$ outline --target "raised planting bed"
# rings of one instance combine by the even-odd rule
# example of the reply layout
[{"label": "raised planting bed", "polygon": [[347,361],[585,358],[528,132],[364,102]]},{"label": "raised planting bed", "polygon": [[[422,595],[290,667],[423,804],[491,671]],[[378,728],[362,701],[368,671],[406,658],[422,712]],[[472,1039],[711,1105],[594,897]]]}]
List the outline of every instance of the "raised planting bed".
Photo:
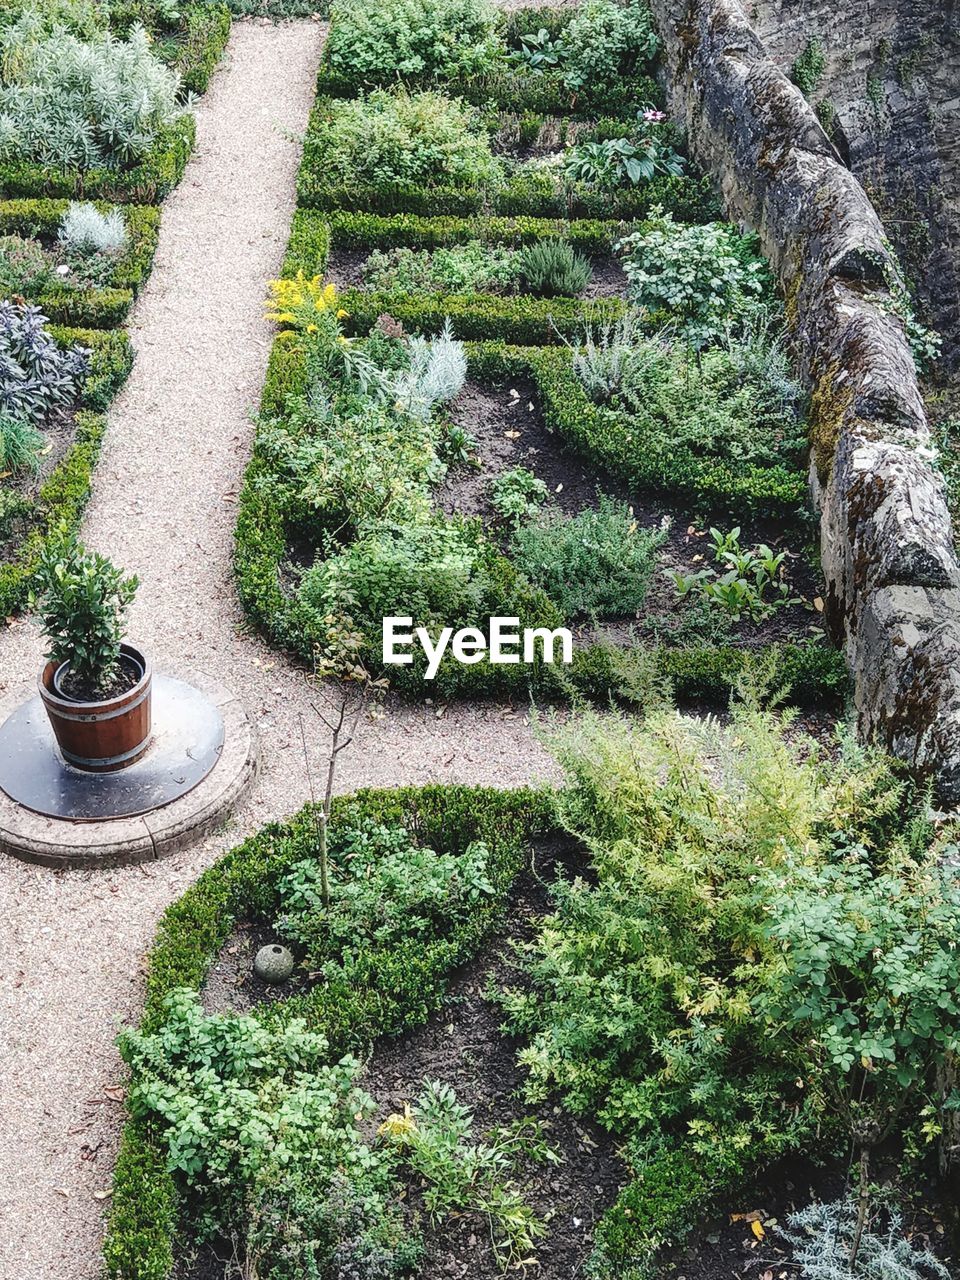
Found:
[{"label": "raised planting bed", "polygon": [[[485,116],[435,91],[409,98],[399,92],[376,91],[365,101],[319,97],[311,113],[297,185],[298,203],[305,208],[428,215],[464,215],[475,214],[567,219],[596,218],[641,219],[659,205],[683,221],[706,221],[718,215],[718,206],[711,184],[699,175],[659,173],[644,183],[603,188],[563,176],[561,170],[566,144],[601,142],[633,135],[637,126],[613,119],[576,124],[557,118],[504,113]],[[392,117],[396,100],[413,106],[400,109],[413,117],[405,122],[413,150],[419,145],[417,115],[425,119],[442,111],[451,118],[450,128],[474,155],[457,167],[441,160],[436,170],[404,179],[391,170],[381,179],[371,180],[360,168],[358,177],[339,178],[331,163],[331,145],[342,130],[346,117],[365,110]]]},{"label": "raised planting bed", "polygon": [[[456,786],[365,792],[334,800],[325,824],[316,805],[244,842],[206,872],[163,916],[147,965],[147,1000],[141,1027],[120,1037],[131,1077],[104,1252],[109,1280],[225,1280],[239,1268],[281,1280],[376,1259],[386,1277],[489,1280],[522,1264],[551,1280],[568,1280],[572,1267],[603,1280],[638,1280],[683,1271],[711,1278],[773,1267],[802,1274],[802,1259],[850,1250],[857,1205],[851,1154],[864,1174],[864,1259],[912,1259],[922,1280],[946,1275],[922,1251],[949,1263],[946,1187],[936,1181],[934,1152],[915,1141],[924,1116],[948,1114],[934,1080],[958,992],[956,878],[940,857],[950,838],[920,827],[925,797],[881,757],[825,751],[751,694],[733,706],[729,725],[656,709],[645,719],[584,714],[548,732],[566,779],[562,790],[506,792]],[[854,1042],[866,1016],[881,1035],[898,1017],[874,1003],[887,978],[875,933],[894,946],[905,930],[918,946],[904,963],[921,982],[912,999],[925,1018],[914,1042],[891,1045],[890,1067],[831,1057],[825,1048],[838,1033]],[[862,1108],[880,1125],[881,1143],[855,1125]],[[819,950],[837,958],[838,969],[804,968]],[[841,1034],[824,998],[849,1015]],[[844,1099],[854,1087],[860,1103],[851,1116]],[[930,963],[941,981],[923,987]]]},{"label": "raised planting bed", "polygon": [[179,182],[195,142],[195,121],[191,115],[185,115],[162,131],[144,159],[127,169],[110,170],[106,169],[68,170],[25,162],[8,161],[0,164],[0,194],[3,198],[34,197],[98,200],[149,205],[159,203]]},{"label": "raised planting bed", "polygon": [[[51,321],[59,324],[93,328],[113,328],[124,321],[140,288],[149,276],[159,233],[160,212],[155,206],[117,205],[126,233],[126,243],[118,250],[98,257],[92,254],[81,267],[98,267],[96,285],[77,275],[58,243],[58,234],[71,202],[64,199],[21,199],[0,202],[0,237],[16,237],[31,244],[14,246],[14,252],[40,249],[50,265],[39,283],[17,280],[11,290],[38,304]],[[115,207],[100,201],[95,207],[101,214],[110,215]]]},{"label": "raised planting bed", "polygon": [[[399,689],[414,696],[485,695],[498,692],[584,693],[604,699],[630,685],[629,670],[645,663],[671,679],[679,696],[722,699],[748,659],[776,653],[783,678],[799,701],[837,700],[846,684],[842,658],[823,641],[817,576],[805,553],[810,536],[803,506],[804,480],[786,445],[782,463],[748,466],[723,459],[724,440],[681,443],[669,408],[665,420],[595,404],[586,396],[568,349],[479,344],[469,348],[467,385],[422,435],[412,473],[429,534],[402,531],[402,515],[385,542],[359,511],[343,510],[337,497],[317,495],[310,474],[325,475],[331,459],[312,451],[312,428],[298,407],[310,382],[300,338],[281,333],[271,359],[257,440],[241,499],[236,548],[237,589],[250,616],[273,640],[309,661],[326,645],[324,617],[339,598],[362,636],[362,659],[380,673],[381,618],[410,612],[454,626],[486,626],[490,616],[518,616],[522,627],[568,625],[576,635],[572,666],[460,665],[447,655],[428,684],[422,660],[383,671]],[[682,595],[676,579],[728,572],[707,530],[713,522],[744,551],[765,545],[776,564],[769,602],[738,614],[706,604],[695,580]],[[443,587],[449,537],[474,566],[459,586]],[[683,367],[674,371],[679,402],[687,401],[709,373]],[[580,586],[597,576],[618,583],[596,596]],[[365,554],[371,579],[362,586],[351,558]],[[613,559],[609,565],[586,550],[594,539]],[[383,329],[390,321],[366,345],[384,354]],[[332,398],[342,392],[335,378],[321,393]],[[379,447],[388,457],[398,444],[387,436]],[[338,427],[352,440],[356,418]],[[510,514],[519,483],[521,510]],[[607,537],[624,540],[613,552]],[[515,493],[496,497],[501,484]]]},{"label": "raised planting bed", "polygon": [[[350,334],[366,334],[385,311],[415,332],[437,331],[449,316],[459,337],[470,340],[497,338],[520,344],[546,344],[582,332],[585,323],[597,326],[611,323],[624,315],[626,279],[614,249],[628,228],[620,222],[523,218],[430,218],[408,215],[387,216],[299,209],[295,215],[282,275],[324,276],[338,286]],[[480,260],[495,252],[503,263],[502,280],[493,275],[489,289],[425,289],[401,282],[386,289],[363,282],[377,258],[388,262],[392,253],[409,251],[419,263],[453,248],[470,247]],[[564,241],[589,270],[589,277],[576,296],[534,297],[518,262],[524,248]]]},{"label": "raised planting bed", "polygon": [[29,465],[0,477],[0,616],[10,616],[25,605],[31,576],[45,542],[76,526],[89,496],[91,478],[106,424],[103,414],[130,371],[134,356],[128,336],[123,332],[52,326],[49,331],[63,349],[79,346],[90,352],[88,374],[74,403],[58,406],[33,425],[44,436],[34,472]]}]

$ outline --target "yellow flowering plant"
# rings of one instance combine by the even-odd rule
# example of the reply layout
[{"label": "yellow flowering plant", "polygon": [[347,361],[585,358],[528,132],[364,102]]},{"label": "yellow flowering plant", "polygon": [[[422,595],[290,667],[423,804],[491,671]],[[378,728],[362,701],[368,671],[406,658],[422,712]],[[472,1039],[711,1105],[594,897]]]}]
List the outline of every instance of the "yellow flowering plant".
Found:
[{"label": "yellow flowering plant", "polygon": [[333,330],[339,337],[340,328],[339,322],[349,314],[339,306],[339,296],[336,286],[331,282],[324,283],[320,275],[308,280],[301,269],[294,278],[269,281],[270,296],[267,305],[267,318],[305,333],[319,333],[322,325],[327,331]]}]

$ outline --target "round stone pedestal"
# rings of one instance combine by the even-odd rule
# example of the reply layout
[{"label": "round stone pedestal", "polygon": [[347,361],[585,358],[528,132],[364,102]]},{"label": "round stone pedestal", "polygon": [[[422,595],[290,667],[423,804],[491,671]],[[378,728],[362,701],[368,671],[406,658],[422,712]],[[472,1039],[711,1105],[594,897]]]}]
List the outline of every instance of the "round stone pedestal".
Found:
[{"label": "round stone pedestal", "polygon": [[255,733],[240,702],[227,690],[209,677],[191,674],[181,679],[156,673],[153,684],[153,739],[140,761],[115,773],[93,774],[77,770],[63,761],[39,695],[12,708],[0,724],[0,850],[23,859],[53,866],[111,866],[155,859],[185,847],[220,823],[238,801],[255,775],[257,756]]}]

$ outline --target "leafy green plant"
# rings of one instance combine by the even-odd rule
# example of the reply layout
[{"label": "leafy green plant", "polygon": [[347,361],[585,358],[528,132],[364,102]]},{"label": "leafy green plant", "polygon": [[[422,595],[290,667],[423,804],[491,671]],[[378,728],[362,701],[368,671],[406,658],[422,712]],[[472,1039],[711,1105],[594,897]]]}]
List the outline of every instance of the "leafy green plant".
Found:
[{"label": "leafy green plant", "polygon": [[557,508],[549,505],[516,529],[511,538],[510,555],[522,572],[545,590],[567,618],[575,616],[622,617],[636,612],[645,601],[658,549],[666,539],[666,528],[640,529],[631,509],[601,494],[596,508],[568,518]]},{"label": "leafy green plant", "polygon": [[743,315],[768,287],[769,276],[763,261],[754,254],[752,239],[742,236],[726,223],[686,225],[675,223],[671,215],[655,209],[647,228],[625,237],[618,245],[628,279],[631,300],[638,306],[667,313],[685,340],[698,349],[718,339],[737,316]]},{"label": "leafy green plant", "polygon": [[643,723],[607,714],[579,716],[549,731],[548,742],[567,776],[557,809],[561,822],[590,850],[591,876],[555,883],[552,909],[535,940],[519,950],[526,983],[503,998],[510,1028],[525,1041],[518,1058],[528,1072],[527,1096],[535,1101],[557,1092],[576,1113],[594,1114],[612,1131],[663,1142],[676,1134],[707,1167],[790,1151],[822,1117],[819,1093],[801,1082],[795,1041],[752,1013],[759,986],[768,978],[772,947],[759,929],[766,916],[754,888],[761,868],[774,875],[787,850],[828,850],[835,831],[855,830],[872,843],[891,839],[900,828],[904,798],[881,758],[846,746],[836,759],[825,758],[803,734],[788,738],[792,716],[762,709],[754,696],[734,704],[730,725],[656,709]]},{"label": "leafy green plant", "polygon": [[398,945],[402,940],[422,944],[426,939],[445,936],[470,915],[475,906],[495,893],[487,872],[490,850],[478,841],[456,856],[416,846],[406,828],[365,824],[334,827],[330,833],[331,872],[328,904],[323,901],[321,867],[315,858],[296,863],[280,886],[280,915],[276,923],[277,930],[302,950],[307,968],[320,968],[329,980],[333,974],[349,977],[353,965],[367,962],[362,958],[369,949]]},{"label": "leafy green plant", "polygon": [[[935,845],[925,814],[905,823],[903,839],[888,848],[874,848],[846,833],[838,833],[829,857],[814,861],[798,850],[760,880],[764,934],[775,949],[771,974],[757,1005],[759,1014],[793,1041],[814,1089],[841,1115],[860,1154],[860,1189],[850,1249],[850,1261],[856,1261],[867,1221],[870,1153],[891,1136],[911,1099],[934,1090],[944,1068],[960,1048],[960,882],[956,861],[957,845]],[[953,1107],[960,1100],[955,1093],[939,1101]]]},{"label": "leafy green plant", "polygon": [[330,11],[331,29],[326,48],[326,61],[331,69],[355,82],[372,84],[394,79],[452,78],[486,71],[502,55],[497,31],[498,13],[489,0],[384,0],[383,4],[371,5],[364,0],[334,0]]},{"label": "leafy green plant", "polygon": [[686,575],[669,570],[665,572],[674,584],[680,597],[698,594],[712,606],[722,609],[736,622],[745,615],[756,621],[767,617],[778,608],[797,603],[784,576],[785,552],[775,553],[764,544],[747,550],[739,544],[740,527],[725,534],[714,528],[710,529],[715,561],[726,568],[724,572],[708,567]]},{"label": "leafy green plant", "polygon": [[[161,130],[184,114],[178,102],[179,76],[154,56],[145,29],[136,26],[124,42],[104,30],[87,42],[61,30],[21,52],[16,79],[0,86],[0,159],[28,160],[57,169],[117,169],[131,166],[148,152]],[[18,51],[6,49],[8,59]]]},{"label": "leafy green plant", "polygon": [[5,295],[16,294],[33,297],[43,290],[54,278],[54,265],[38,241],[17,235],[0,236],[0,291]]},{"label": "leafy green plant", "polygon": [[366,287],[386,292],[434,291],[444,293],[465,293],[479,291],[506,291],[516,280],[522,264],[522,256],[519,251],[474,240],[461,245],[437,248],[432,251],[404,247],[373,251],[363,266],[362,277]]},{"label": "leafy green plant", "polygon": [[680,176],[684,169],[684,160],[674,149],[665,114],[652,108],[645,108],[639,114],[630,136],[583,142],[571,149],[565,157],[565,171],[570,181],[605,190],[652,181],[657,175]]},{"label": "leafy green plant", "polygon": [[623,81],[654,59],[659,47],[659,41],[648,5],[641,0],[622,3],[617,0],[587,0],[578,9],[565,29],[564,40],[566,51],[563,73],[566,86],[574,92],[598,95],[622,93]]},{"label": "leafy green plant", "polygon": [[537,513],[547,497],[548,492],[546,484],[526,468],[515,467],[501,473],[495,477],[491,484],[491,505],[498,516],[516,526],[520,525],[524,520]]},{"label": "leafy green plant", "polygon": [[807,41],[803,50],[791,66],[791,78],[801,91],[808,98],[815,93],[821,82],[826,69],[826,59],[821,41],[815,36]]},{"label": "leafy green plant", "polygon": [[447,424],[438,446],[443,461],[449,466],[477,466],[478,444],[476,438],[465,428],[457,424]]},{"label": "leafy green plant", "polygon": [[577,296],[585,289],[592,277],[592,269],[588,260],[564,240],[548,238],[520,250],[518,266],[526,287],[533,294],[540,297]]},{"label": "leafy green plant", "polygon": [[519,45],[508,53],[508,63],[530,75],[541,75],[557,71],[566,62],[567,50],[561,39],[553,35],[546,28],[542,27],[537,30],[522,33],[519,38]]},{"label": "leafy green plant", "polygon": [[305,164],[313,166],[328,182],[386,187],[395,184],[459,187],[497,183],[502,175],[501,165],[492,154],[488,135],[475,111],[437,92],[410,93],[403,89],[373,91],[367,96],[348,101],[338,100],[326,111],[314,115],[304,146]]},{"label": "leafy green plant", "polygon": [[136,576],[126,576],[104,556],[86,550],[73,533],[46,545],[42,551],[32,585],[34,604],[38,610],[42,630],[48,644],[46,661],[70,664],[70,674],[80,691],[95,695],[110,684],[118,668],[125,615],[139,584]]},{"label": "leafy green plant", "polygon": [[0,473],[39,472],[40,456],[46,445],[46,438],[28,420],[5,413],[0,413]]},{"label": "leafy green plant", "polygon": [[416,1103],[386,1120],[379,1131],[384,1140],[399,1152],[403,1162],[424,1184],[424,1204],[435,1220],[441,1222],[454,1212],[477,1212],[487,1219],[496,1256],[503,1269],[528,1262],[546,1229],[523,1198],[512,1179],[517,1167],[534,1151],[548,1159],[550,1150],[540,1141],[531,1146],[529,1127],[496,1130],[484,1140],[475,1140],[473,1113],[460,1103],[451,1087],[436,1081],[427,1081]]}]

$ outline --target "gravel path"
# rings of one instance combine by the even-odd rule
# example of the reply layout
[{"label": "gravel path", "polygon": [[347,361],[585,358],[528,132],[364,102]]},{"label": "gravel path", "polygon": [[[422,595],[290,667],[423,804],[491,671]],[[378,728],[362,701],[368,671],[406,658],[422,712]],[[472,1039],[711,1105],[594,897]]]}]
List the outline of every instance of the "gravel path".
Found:
[{"label": "gravel path", "polygon": [[[225,63],[198,109],[199,145],[181,184],[164,208],[160,245],[152,277],[133,314],[136,369],[114,408],[85,526],[85,540],[142,577],[129,631],[163,661],[214,671],[242,697],[262,736],[263,772],[253,796],[226,832],[167,862],[120,871],[55,873],[3,858],[0,863],[0,1272],[1,1280],[92,1280],[97,1275],[102,1222],[121,1119],[122,1073],[113,1045],[117,1024],[136,1018],[140,997],[140,964],[162,910],[221,852],[266,821],[293,813],[309,795],[296,714],[312,700],[301,674],[245,632],[229,570],[235,505],[251,443],[250,407],[258,400],[272,334],[262,317],[265,282],[279,268],[291,218],[298,147],[290,138],[303,130],[312,99],[323,28],[308,21],[282,24],[241,23],[235,27]],[[522,709],[404,707],[390,703],[384,716],[366,727],[356,752],[343,762],[339,788],[445,780],[513,786],[550,773],[549,762],[533,741]],[[42,649],[32,624],[19,620],[0,634],[0,693],[30,692]]]}]

